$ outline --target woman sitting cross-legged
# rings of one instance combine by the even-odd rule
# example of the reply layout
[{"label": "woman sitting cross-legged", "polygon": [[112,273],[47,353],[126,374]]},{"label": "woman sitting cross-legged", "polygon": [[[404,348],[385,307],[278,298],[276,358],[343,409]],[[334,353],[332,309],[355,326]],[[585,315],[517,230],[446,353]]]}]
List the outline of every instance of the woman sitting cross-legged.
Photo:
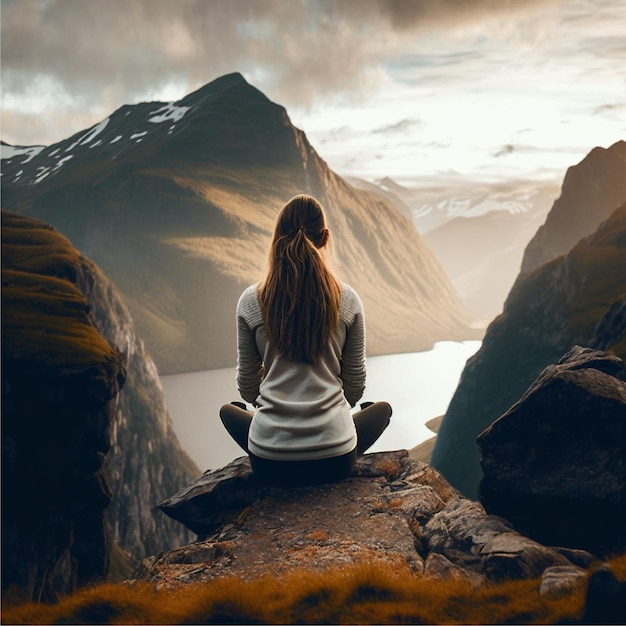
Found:
[{"label": "woman sitting cross-legged", "polygon": [[237,304],[237,383],[242,398],[256,407],[253,413],[241,402],[222,406],[220,417],[228,432],[249,456],[253,472],[263,482],[276,485],[308,485],[342,480],[353,471],[357,456],[363,454],[379,437],[389,423],[392,411],[387,402],[366,403],[353,416],[350,411],[362,396],[365,386],[365,323],[362,303],[356,292],[333,275],[323,258],[330,238],[323,208],[314,197],[298,194],[285,205],[278,216],[270,252],[268,272],[263,282],[245,289]]}]

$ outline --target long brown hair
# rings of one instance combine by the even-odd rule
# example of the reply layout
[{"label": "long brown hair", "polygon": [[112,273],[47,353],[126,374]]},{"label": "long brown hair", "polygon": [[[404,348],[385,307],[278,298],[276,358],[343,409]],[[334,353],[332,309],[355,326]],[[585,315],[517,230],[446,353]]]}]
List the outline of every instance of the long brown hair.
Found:
[{"label": "long brown hair", "polygon": [[266,333],[280,354],[295,362],[317,363],[333,331],[337,327],[342,288],[339,282],[328,268],[321,254],[321,249],[327,244],[329,236],[323,207],[315,198],[302,194],[294,197],[285,204],[277,219],[269,256],[269,268],[266,278],[259,287],[258,292]]}]

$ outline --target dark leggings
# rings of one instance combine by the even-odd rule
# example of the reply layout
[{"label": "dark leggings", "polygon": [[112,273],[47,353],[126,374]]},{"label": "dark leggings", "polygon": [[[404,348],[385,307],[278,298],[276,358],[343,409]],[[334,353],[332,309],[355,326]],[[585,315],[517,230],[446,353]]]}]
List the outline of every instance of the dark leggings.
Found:
[{"label": "dark leggings", "polygon": [[261,481],[271,484],[288,486],[327,483],[341,480],[350,475],[354,468],[357,456],[361,455],[378,439],[389,423],[392,412],[391,406],[385,402],[375,402],[355,413],[353,417],[357,433],[357,448],[350,453],[331,458],[307,461],[277,461],[259,458],[248,451],[248,433],[253,416],[252,412],[233,404],[224,405],[220,411],[220,417],[226,429],[241,448],[249,455],[252,468],[255,474]]}]

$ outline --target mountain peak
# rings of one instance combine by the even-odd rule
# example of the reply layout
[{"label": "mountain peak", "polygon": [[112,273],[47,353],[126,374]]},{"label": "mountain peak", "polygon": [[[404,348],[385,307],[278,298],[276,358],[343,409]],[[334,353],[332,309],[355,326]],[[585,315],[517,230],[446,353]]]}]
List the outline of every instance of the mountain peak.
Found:
[{"label": "mountain peak", "polygon": [[261,99],[267,102],[270,102],[263,93],[248,83],[242,74],[238,72],[234,72],[220,77],[208,83],[187,95],[181,100],[177,104],[185,106],[191,106],[205,103],[208,100],[212,100],[216,98],[220,98],[231,92],[236,93],[245,93],[248,99],[252,93],[256,95],[255,100]]},{"label": "mountain peak", "polygon": [[[466,326],[470,316],[462,308],[445,275],[411,223],[383,199],[354,191],[321,160],[302,132],[293,126],[284,107],[270,100],[236,73],[223,76],[176,102],[148,102],[122,107],[94,126],[48,148],[15,150],[2,145],[2,187],[4,207],[41,216],[54,225],[121,285],[137,323],[162,372],[177,372],[230,366],[235,343],[231,318],[241,291],[261,277],[277,209],[299,191],[317,196],[327,208],[328,219],[341,245],[336,265],[369,307],[368,346],[371,354],[426,349],[442,338],[466,339],[476,335]],[[144,277],[135,283],[129,276],[129,267]],[[151,288],[145,278],[149,274],[156,281]],[[215,308],[217,292],[224,301]],[[214,332],[206,333],[209,318]],[[200,303],[197,284],[203,285]]]},{"label": "mountain peak", "polygon": [[626,198],[626,142],[619,140],[608,148],[596,147],[577,164],[567,169],[560,197],[555,201],[545,223],[537,232],[525,249],[521,270],[522,274],[528,274],[559,255],[566,253],[583,237],[594,231]]}]

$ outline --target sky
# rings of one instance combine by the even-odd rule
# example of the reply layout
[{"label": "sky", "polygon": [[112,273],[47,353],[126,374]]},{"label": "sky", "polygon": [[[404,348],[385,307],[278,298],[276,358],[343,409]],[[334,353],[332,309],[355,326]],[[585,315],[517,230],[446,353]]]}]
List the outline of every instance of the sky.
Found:
[{"label": "sky", "polygon": [[606,147],[626,136],[626,0],[1,0],[1,140],[14,145],[49,145],[98,123],[120,106],[145,101],[175,101],[223,74],[237,71],[269,97],[286,108],[293,123],[304,131],[320,155],[340,174],[375,180],[387,176],[412,187],[450,179],[489,182],[512,180],[561,181],[567,167],[580,161],[595,145]]}]

